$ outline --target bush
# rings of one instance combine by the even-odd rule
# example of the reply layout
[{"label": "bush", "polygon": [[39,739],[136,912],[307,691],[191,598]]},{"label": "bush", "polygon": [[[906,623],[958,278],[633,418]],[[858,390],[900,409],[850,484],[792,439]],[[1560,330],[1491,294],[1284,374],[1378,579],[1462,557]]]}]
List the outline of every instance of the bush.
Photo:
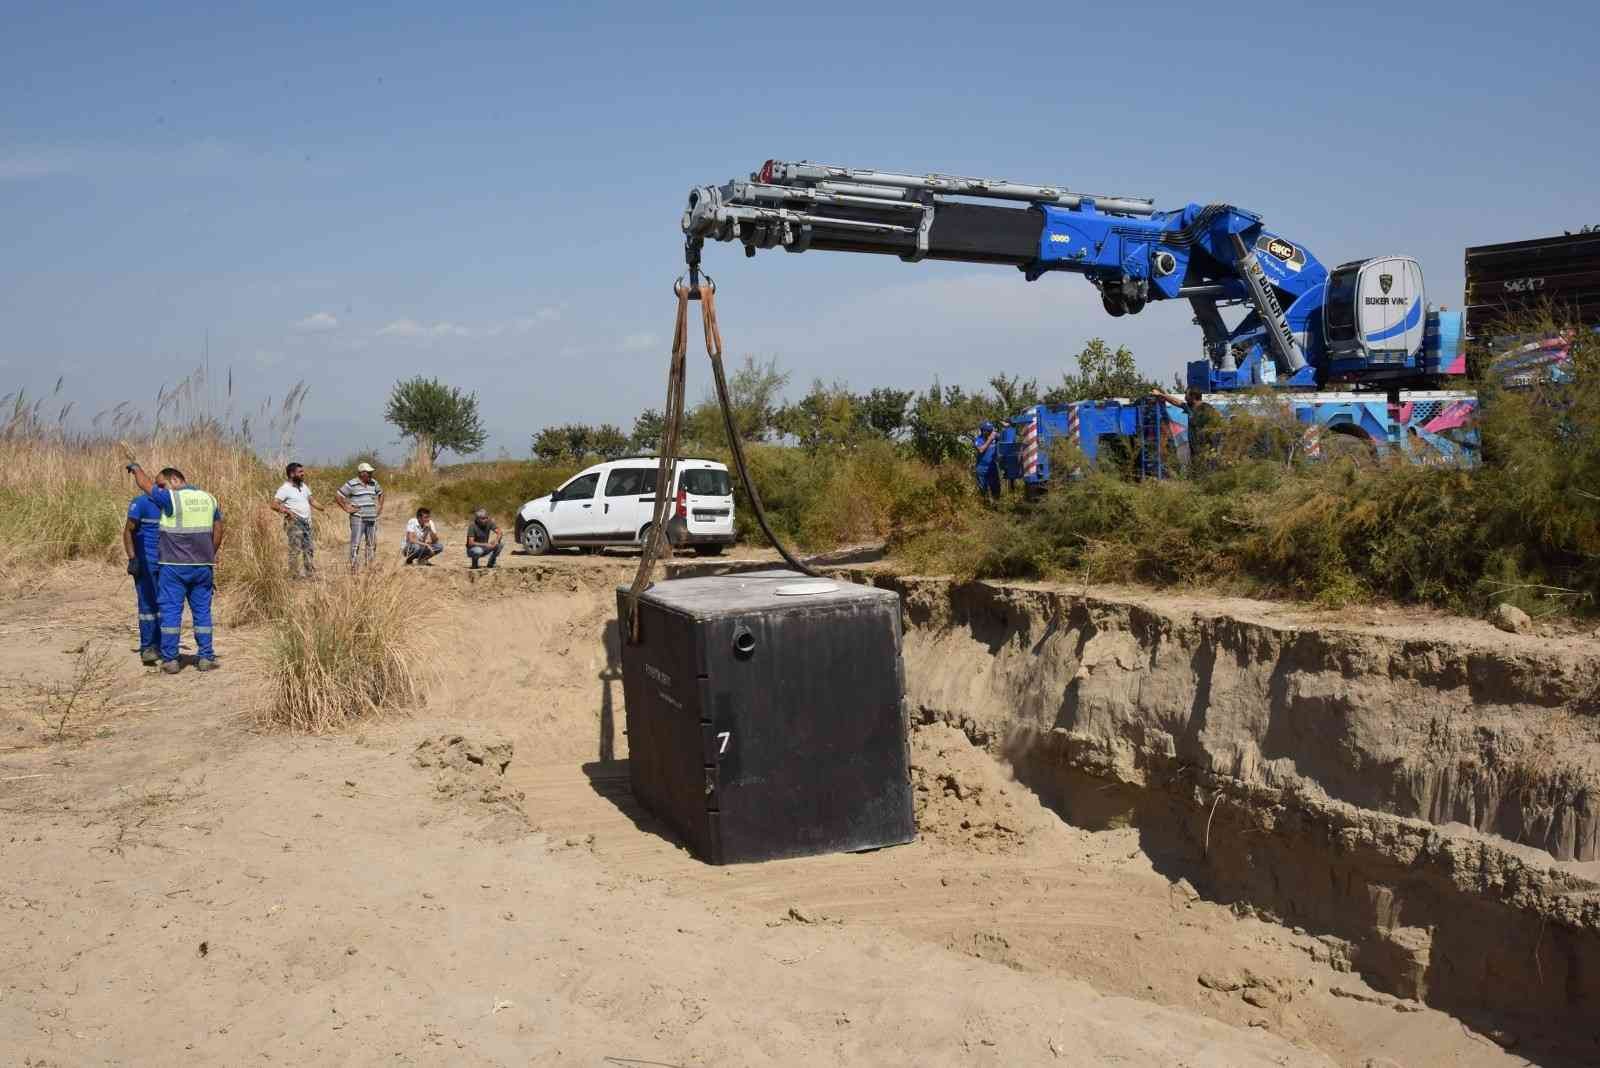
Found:
[{"label": "bush", "polygon": [[356,575],[341,571],[319,582],[295,590],[288,610],[273,621],[269,653],[270,696],[260,715],[266,725],[317,734],[415,705],[425,699],[425,661],[430,652],[426,632],[415,620],[416,586],[391,563],[364,569]]}]

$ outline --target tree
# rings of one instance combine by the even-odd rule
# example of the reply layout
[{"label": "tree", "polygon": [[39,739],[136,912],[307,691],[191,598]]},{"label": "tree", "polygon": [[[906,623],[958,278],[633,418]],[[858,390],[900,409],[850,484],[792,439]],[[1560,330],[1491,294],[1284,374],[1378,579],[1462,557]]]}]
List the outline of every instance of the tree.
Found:
[{"label": "tree", "polygon": [[396,382],[389,399],[385,419],[414,441],[419,459],[425,455],[430,466],[437,461],[439,454],[446,449],[465,455],[479,451],[487,438],[480,420],[476,394],[463,392],[438,380],[418,377]]},{"label": "tree", "polygon": [[891,440],[897,440],[906,427],[908,405],[915,394],[911,391],[905,391],[882,387],[877,387],[860,399],[860,405],[864,411],[866,422],[874,432]]},{"label": "tree", "polygon": [[567,444],[566,436],[560,427],[546,427],[533,436],[532,451],[539,460],[549,463],[556,462],[566,456]]},{"label": "tree", "polygon": [[[762,363],[747,355],[740,366],[728,378],[728,393],[735,426],[742,442],[762,442],[777,429],[774,423],[780,395],[791,376],[779,370],[775,356]],[[685,412],[682,433],[684,441],[703,447],[726,446],[726,435],[719,403],[714,393],[709,393],[701,402]]]},{"label": "tree", "polygon": [[936,379],[929,390],[914,401],[908,419],[912,451],[925,462],[937,464],[944,461],[971,458],[971,435],[983,420],[995,417],[995,401],[981,395],[969,394],[960,386],[943,387]]},{"label": "tree", "polygon": [[1139,369],[1131,351],[1121,345],[1113,352],[1102,338],[1092,338],[1077,355],[1078,373],[1064,373],[1062,384],[1047,392],[1042,399],[1047,403],[1068,403],[1083,400],[1109,399],[1114,397],[1135,398],[1157,388],[1158,384],[1144,376]]},{"label": "tree", "polygon": [[989,380],[989,384],[994,391],[999,406],[999,418],[1008,418],[1023,409],[1039,403],[1039,396],[1036,379],[1023,380],[1018,376],[998,374]]},{"label": "tree", "polygon": [[783,406],[774,415],[773,421],[775,429],[796,439],[803,448],[812,451],[825,447],[842,448],[856,443],[868,430],[864,409],[860,400],[841,383],[826,385],[819,379],[814,382],[810,392],[797,403]]},{"label": "tree", "polygon": [[582,461],[596,455],[603,460],[617,459],[630,452],[630,440],[619,428],[611,424],[595,426],[574,423],[541,429],[533,438],[532,449],[537,458],[546,462],[565,460]]},{"label": "tree", "polygon": [[[591,429],[588,442],[588,451],[598,455],[602,460],[613,460],[627,455],[630,450],[630,439],[619,428],[612,424],[602,424]],[[574,459],[584,459],[582,455]]]},{"label": "tree", "polygon": [[646,409],[635,419],[630,437],[630,447],[637,452],[655,452],[660,448],[665,430],[664,416],[656,409]]}]

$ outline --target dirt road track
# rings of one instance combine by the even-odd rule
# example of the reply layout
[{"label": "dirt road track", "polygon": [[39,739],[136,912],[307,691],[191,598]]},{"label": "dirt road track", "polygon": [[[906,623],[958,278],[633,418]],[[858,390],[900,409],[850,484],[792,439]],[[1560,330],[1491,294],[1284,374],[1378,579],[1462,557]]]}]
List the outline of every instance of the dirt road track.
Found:
[{"label": "dirt road track", "polygon": [[[1157,872],[1130,832],[1085,833],[1063,825],[956,733],[933,727],[916,738],[923,840],[877,853],[718,869],[698,864],[628,799],[611,615],[614,585],[630,560],[557,563],[579,577],[544,590],[454,602],[426,599],[444,651],[434,699],[426,712],[341,738],[291,739],[248,732],[236,714],[260,695],[255,634],[224,634],[225,671],[170,679],[123,668],[127,712],[98,725],[82,744],[47,744],[15,705],[0,730],[16,740],[0,759],[0,1062],[38,1064],[141,1063],[1190,1064],[1522,1063],[1438,1012],[1408,1012],[1331,993],[1369,995],[1358,981],[1315,962],[1304,936],[1209,906]],[[24,606],[48,626],[11,634],[0,669],[8,677],[62,671],[63,651],[88,637],[120,635],[122,613],[110,584]],[[441,791],[410,756],[419,740],[453,732],[511,738],[517,750],[505,780],[532,829],[469,791]]]}]

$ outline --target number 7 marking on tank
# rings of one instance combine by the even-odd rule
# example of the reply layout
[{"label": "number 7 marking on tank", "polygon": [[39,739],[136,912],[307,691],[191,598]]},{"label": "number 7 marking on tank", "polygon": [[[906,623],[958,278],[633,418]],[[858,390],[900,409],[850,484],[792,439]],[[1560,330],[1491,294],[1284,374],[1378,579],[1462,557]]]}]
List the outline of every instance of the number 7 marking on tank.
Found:
[{"label": "number 7 marking on tank", "polygon": [[726,730],[721,732],[717,732],[716,736],[719,741],[718,755],[725,754],[731,734],[732,733]]}]

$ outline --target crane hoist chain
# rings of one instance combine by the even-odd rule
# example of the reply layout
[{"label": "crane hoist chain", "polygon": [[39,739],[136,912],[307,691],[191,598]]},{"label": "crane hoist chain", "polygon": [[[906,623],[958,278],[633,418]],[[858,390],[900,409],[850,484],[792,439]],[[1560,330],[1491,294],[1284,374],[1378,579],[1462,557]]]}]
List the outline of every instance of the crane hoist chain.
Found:
[{"label": "crane hoist chain", "polygon": [[669,363],[664,421],[651,526],[641,553],[640,564],[629,590],[629,641],[637,642],[639,625],[638,598],[650,586],[657,561],[672,554],[666,531],[667,514],[673,499],[669,489],[676,460],[683,413],[686,370],[688,303],[700,302],[703,332],[725,430],[737,474],[763,533],[788,566],[805,575],[819,577],[815,570],[796,559],[771,530],[757,489],[751,479],[731,405],[723,364],[723,344],[717,316],[715,280],[700,271],[701,240],[691,237],[686,242],[687,285],[681,276],[673,285],[677,308]]}]

